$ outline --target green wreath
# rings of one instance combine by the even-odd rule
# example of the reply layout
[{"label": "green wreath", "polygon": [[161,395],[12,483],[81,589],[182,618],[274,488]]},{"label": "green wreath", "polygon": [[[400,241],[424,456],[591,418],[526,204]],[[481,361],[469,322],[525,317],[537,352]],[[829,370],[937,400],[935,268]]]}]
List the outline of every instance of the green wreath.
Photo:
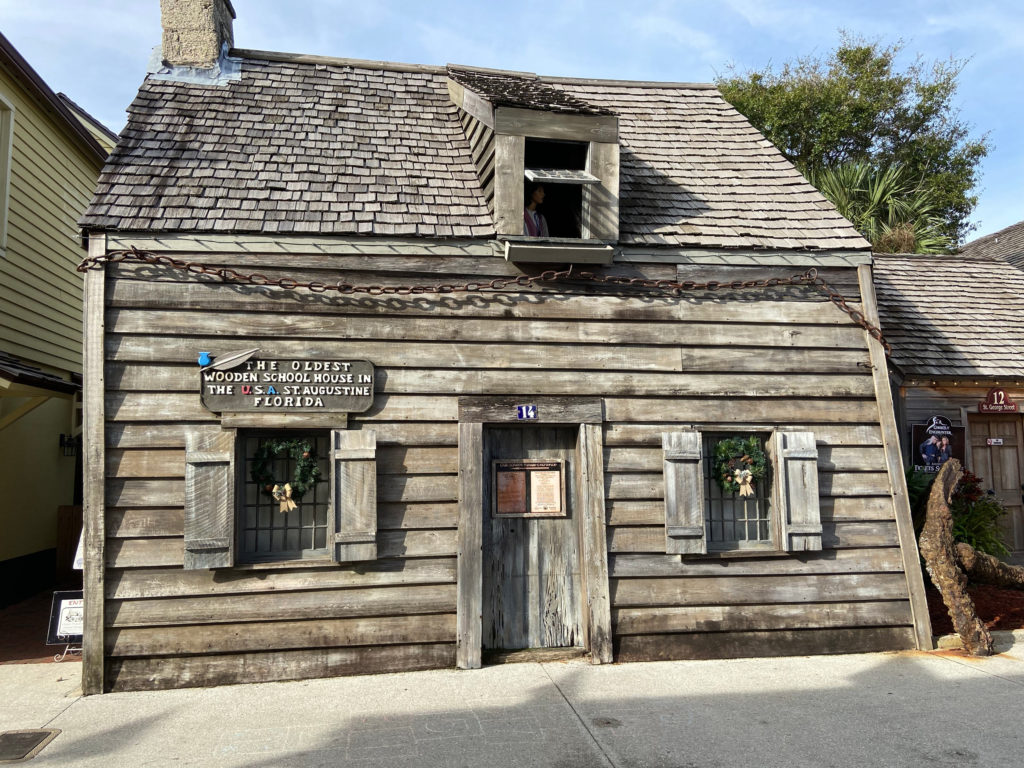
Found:
[{"label": "green wreath", "polygon": [[713,475],[724,493],[739,493],[741,486],[736,477],[736,472],[749,471],[752,483],[763,480],[767,472],[767,459],[758,437],[750,436],[724,439],[717,442],[714,449]]},{"label": "green wreath", "polygon": [[269,468],[275,460],[285,453],[295,461],[295,471],[290,481],[292,498],[298,500],[321,479],[321,471],[318,465],[315,449],[310,441],[302,439],[281,440],[277,439],[266,439],[261,441],[255,453],[251,470],[251,478],[261,489],[263,493],[273,497],[273,488],[285,482],[276,480]]}]

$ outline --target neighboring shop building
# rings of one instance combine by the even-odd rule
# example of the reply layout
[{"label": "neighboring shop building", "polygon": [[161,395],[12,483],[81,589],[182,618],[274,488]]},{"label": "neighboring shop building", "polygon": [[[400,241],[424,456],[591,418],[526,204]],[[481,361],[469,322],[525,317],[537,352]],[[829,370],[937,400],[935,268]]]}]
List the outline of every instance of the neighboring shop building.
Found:
[{"label": "neighboring shop building", "polygon": [[890,361],[903,454],[908,465],[923,466],[929,450],[934,458],[936,449],[925,445],[931,434],[949,435],[954,453],[972,471],[983,478],[985,488],[991,489],[1010,512],[1006,520],[1006,543],[1017,556],[1024,554],[1024,507],[1022,501],[1024,474],[1024,319],[1024,273],[999,258],[976,256],[875,255],[874,276],[883,330],[894,349]]},{"label": "neighboring shop building", "polygon": [[77,396],[81,389],[81,350],[82,276],[74,269],[84,254],[76,221],[85,209],[115,137],[61,94],[55,94],[4,36],[0,34],[0,488],[0,606],[20,600],[71,576],[71,559],[81,532],[80,510],[76,510],[76,459],[80,421]]},{"label": "neighboring shop building", "polygon": [[[87,273],[85,692],[284,679],[481,664],[491,654],[586,653],[593,662],[846,652],[930,646],[931,639],[881,344],[805,275],[813,267],[876,323],[868,244],[710,85],[572,80],[467,68],[391,64],[230,49],[232,7],[218,2],[164,3],[166,67],[144,82],[84,220],[93,261]],[[524,237],[524,195],[532,181],[544,182],[550,238]],[[210,32],[205,55],[188,29]],[[739,448],[731,468],[716,453]]]}]

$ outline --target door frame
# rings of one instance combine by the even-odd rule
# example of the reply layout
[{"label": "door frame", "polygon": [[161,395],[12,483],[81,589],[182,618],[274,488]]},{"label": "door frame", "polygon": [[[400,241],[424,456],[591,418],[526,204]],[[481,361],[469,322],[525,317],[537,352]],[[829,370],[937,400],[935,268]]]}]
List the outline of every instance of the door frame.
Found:
[{"label": "door frame", "polygon": [[[480,668],[482,652],[482,585],[483,559],[482,538],[485,478],[483,432],[484,424],[569,425],[578,426],[574,480],[575,507],[578,529],[582,624],[585,648],[596,665],[613,661],[605,515],[603,440],[603,401],[599,398],[506,396],[502,397],[459,397],[459,509],[457,547],[457,634],[456,666],[463,669]],[[536,406],[536,418],[525,422],[517,419],[517,407],[525,403]]]},{"label": "door frame", "polygon": [[[962,409],[963,419],[962,423],[967,427],[967,453],[964,458],[971,469],[976,468],[973,455],[973,427],[983,420],[989,420],[1013,422],[1016,429],[1018,441],[1018,477],[1024,483],[1024,413],[992,414],[986,414],[978,413],[976,409],[970,410]],[[1011,541],[1007,542],[1013,555],[1017,555],[1023,550],[1016,548],[1016,543],[1019,537],[1024,539],[1024,507],[1021,513],[1010,518],[1010,533]],[[1016,492],[1024,494],[1024,486]],[[984,478],[991,483],[993,478]]]}]

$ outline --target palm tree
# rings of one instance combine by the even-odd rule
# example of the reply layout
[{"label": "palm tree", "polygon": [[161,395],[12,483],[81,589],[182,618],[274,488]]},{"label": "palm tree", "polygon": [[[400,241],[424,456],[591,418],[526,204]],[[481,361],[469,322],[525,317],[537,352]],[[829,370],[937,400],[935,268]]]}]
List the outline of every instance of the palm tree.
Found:
[{"label": "palm tree", "polygon": [[953,244],[942,232],[943,221],[937,213],[937,206],[931,193],[923,184],[909,179],[903,167],[896,165],[878,169],[864,162],[853,162],[812,173],[810,180],[862,234],[877,252],[892,253],[946,253]]}]

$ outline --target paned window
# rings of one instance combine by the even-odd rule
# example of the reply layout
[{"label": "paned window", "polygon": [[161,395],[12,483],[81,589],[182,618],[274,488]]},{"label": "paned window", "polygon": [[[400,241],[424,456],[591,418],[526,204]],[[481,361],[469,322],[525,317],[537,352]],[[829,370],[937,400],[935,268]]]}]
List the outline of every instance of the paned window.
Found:
[{"label": "paned window", "polygon": [[737,435],[689,430],[662,434],[665,494],[666,552],[686,555],[736,551],[813,551],[823,548],[817,477],[817,448],[813,433],[780,430],[770,433],[745,434],[743,439],[756,441],[755,459],[763,461],[763,477],[752,482],[749,494],[740,493],[735,485],[724,489],[715,474],[728,475],[715,461],[715,447],[720,441]]},{"label": "paned window", "polygon": [[[324,432],[295,434],[246,434],[242,440],[245,460],[241,482],[244,489],[240,512],[237,551],[239,561],[250,561],[328,557],[330,483],[328,435]],[[275,486],[293,485],[297,474],[310,475],[315,466],[315,479],[300,497],[293,491],[290,503],[280,501],[272,495]],[[301,446],[308,444],[312,450],[306,459],[295,455],[297,450],[283,449],[269,456],[268,446],[279,445]]]},{"label": "paned window", "polygon": [[[737,491],[726,491],[712,474],[715,463],[714,458],[715,447],[718,442],[736,436],[722,432],[703,435],[703,469],[705,508],[705,531],[709,550],[756,549],[774,549],[771,520],[772,515],[770,490],[771,476],[770,470],[763,480],[752,482],[751,494],[743,496]],[[763,452],[765,445],[765,435],[756,435],[757,444]]]},{"label": "paned window", "polygon": [[[185,472],[184,568],[188,569],[229,568],[237,563],[282,562],[357,562],[377,559],[376,434],[373,430],[290,431],[272,433],[203,427],[186,433]],[[272,439],[277,445],[267,447]]]}]

